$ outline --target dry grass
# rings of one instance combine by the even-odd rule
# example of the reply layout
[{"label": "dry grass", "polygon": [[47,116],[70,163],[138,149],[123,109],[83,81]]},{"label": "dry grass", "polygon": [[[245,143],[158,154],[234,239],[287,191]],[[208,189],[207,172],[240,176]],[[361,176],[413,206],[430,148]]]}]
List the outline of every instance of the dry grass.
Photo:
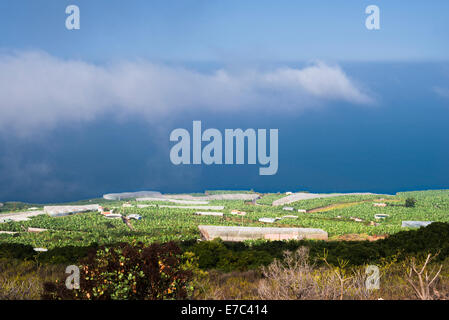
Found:
[{"label": "dry grass", "polygon": [[54,281],[61,278],[64,274],[65,268],[64,266],[56,266],[52,265],[48,266],[42,266],[33,261],[24,261],[0,259],[0,300],[39,300],[43,289],[43,283],[46,281]]},{"label": "dry grass", "polygon": [[[430,261],[418,262],[412,259],[399,263],[394,260],[380,265],[380,288],[376,290],[366,289],[366,266],[348,269],[346,261],[340,261],[336,267],[325,262],[319,266],[310,262],[308,250],[305,248],[301,248],[295,252],[286,252],[283,261],[276,260],[268,266],[263,268],[259,271],[223,273],[211,272],[197,284],[197,289],[196,299],[221,299],[292,300],[375,300],[379,299],[390,300],[431,299],[449,299],[449,259],[440,264],[435,264],[428,270]],[[418,275],[406,273],[414,266],[418,273],[425,267],[422,274],[424,278],[427,270],[429,281],[422,284],[429,285],[428,296],[424,297],[416,293],[421,289]],[[412,286],[410,280],[416,286]]]},{"label": "dry grass", "polygon": [[345,263],[343,262],[337,267],[328,266],[319,268],[309,263],[309,253],[307,248],[302,247],[294,253],[286,252],[283,262],[277,260],[267,267],[263,269],[264,278],[259,283],[258,293],[261,299],[280,300],[309,300],[364,299],[369,299],[371,295],[365,288],[365,276],[358,270],[351,272],[345,268]]},{"label": "dry grass", "polygon": [[250,300],[259,299],[258,290],[259,282],[261,279],[261,273],[258,271],[234,272],[228,273],[223,273],[216,271],[210,271],[206,277],[202,277],[196,284],[196,288],[195,299],[201,300],[205,299],[220,300],[228,299],[235,300]]}]

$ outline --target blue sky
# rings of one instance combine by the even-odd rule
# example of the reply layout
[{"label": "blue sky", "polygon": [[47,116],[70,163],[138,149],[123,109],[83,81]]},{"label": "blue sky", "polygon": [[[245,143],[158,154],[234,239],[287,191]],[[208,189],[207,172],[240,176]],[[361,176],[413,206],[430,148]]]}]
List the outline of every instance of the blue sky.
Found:
[{"label": "blue sky", "polygon": [[[265,0],[229,1],[190,0],[174,1],[151,1],[135,0],[124,3],[118,0],[28,1],[4,1],[0,1],[0,47],[14,49],[40,49],[57,56],[81,58],[99,62],[109,59],[143,58],[166,61],[214,61],[227,62],[260,60],[291,61],[321,59],[339,61],[446,60],[449,49],[447,34],[449,27],[449,2],[442,0],[436,0],[431,2],[414,0],[407,1],[391,0],[364,1],[358,0],[336,1],[327,0],[313,1],[271,1]],[[81,30],[72,32],[65,29],[65,6],[76,3],[81,9]],[[366,5],[377,4],[381,11],[381,30],[369,31],[364,27]]]},{"label": "blue sky", "polygon": [[[36,202],[65,201],[96,197],[109,192],[152,190],[167,192],[196,192],[214,188],[253,189],[260,191],[292,191],[337,192],[368,191],[393,193],[397,191],[449,187],[449,56],[449,2],[445,1],[371,1],[130,1],[39,1],[0,1],[0,201],[19,200]],[[226,166],[174,166],[169,159],[169,132],[179,127],[191,130],[192,120],[201,120],[206,128],[279,128],[279,170],[275,176],[258,176],[258,165]],[[371,31],[365,28],[365,7],[372,4],[380,6],[381,30]],[[81,12],[81,30],[65,29],[65,7],[77,3]]]}]

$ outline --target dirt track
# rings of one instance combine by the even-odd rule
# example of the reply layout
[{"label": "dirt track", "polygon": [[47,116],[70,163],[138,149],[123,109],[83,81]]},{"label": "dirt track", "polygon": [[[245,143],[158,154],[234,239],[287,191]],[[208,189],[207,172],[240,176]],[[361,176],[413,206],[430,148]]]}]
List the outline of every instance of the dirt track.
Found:
[{"label": "dirt track", "polygon": [[26,221],[30,219],[28,218],[35,216],[44,214],[46,213],[42,210],[38,210],[34,211],[30,211],[16,212],[12,213],[0,214],[0,222],[9,219],[13,221]]}]

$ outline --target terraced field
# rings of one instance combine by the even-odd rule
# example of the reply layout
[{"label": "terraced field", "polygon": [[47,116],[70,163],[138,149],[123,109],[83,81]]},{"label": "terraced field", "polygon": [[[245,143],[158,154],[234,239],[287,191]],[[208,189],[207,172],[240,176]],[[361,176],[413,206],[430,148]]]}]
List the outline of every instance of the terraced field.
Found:
[{"label": "terraced field", "polygon": [[[278,194],[267,194],[257,201],[258,206],[245,201],[225,200],[210,200],[207,206],[224,206],[223,217],[215,216],[201,216],[193,214],[198,210],[175,208],[162,208],[157,205],[174,205],[169,201],[129,202],[134,207],[123,207],[124,201],[110,201],[98,199],[82,203],[97,203],[115,210],[125,215],[134,214],[142,215],[142,220],[131,221],[134,231],[130,230],[120,219],[109,219],[96,212],[81,213],[63,217],[51,217],[47,215],[39,215],[27,221],[0,223],[0,231],[18,232],[14,234],[0,234],[0,243],[17,243],[28,244],[38,247],[51,248],[70,245],[76,246],[96,243],[103,244],[134,240],[147,242],[175,240],[187,240],[199,238],[198,225],[258,226],[283,227],[307,227],[324,229],[332,237],[355,234],[368,235],[377,235],[392,234],[405,229],[401,227],[402,220],[419,220],[449,222],[449,190],[437,190],[400,193],[394,196],[362,195],[352,195],[329,198],[303,200],[287,205],[294,208],[294,211],[284,211],[282,206],[274,207],[270,205],[274,200],[286,196]],[[281,217],[292,214],[298,218],[284,218],[273,223],[262,223],[257,220],[264,217]],[[416,207],[404,207],[405,200],[408,196],[417,199]],[[28,227],[49,229],[39,233],[26,232]],[[374,215],[379,213],[389,214],[385,220],[375,220]],[[233,209],[245,211],[245,216],[231,215]],[[373,202],[382,202],[388,205],[384,207],[374,207]],[[153,206],[138,209],[138,205],[148,204]],[[15,205],[22,210],[27,208],[25,204]],[[3,210],[0,214],[0,219],[7,213]],[[303,209],[309,211],[304,213],[296,209]]]}]

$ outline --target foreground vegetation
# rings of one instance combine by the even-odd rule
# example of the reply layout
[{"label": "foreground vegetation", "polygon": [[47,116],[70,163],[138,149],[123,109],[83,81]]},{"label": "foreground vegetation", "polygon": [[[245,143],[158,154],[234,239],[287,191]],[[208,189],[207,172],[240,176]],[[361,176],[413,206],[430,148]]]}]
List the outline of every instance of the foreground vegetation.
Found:
[{"label": "foreground vegetation", "polygon": [[[174,243],[158,244],[126,243],[89,249],[75,264],[81,269],[80,290],[68,290],[65,285],[64,264],[49,264],[43,256],[35,255],[33,260],[26,256],[11,258],[16,252],[10,248],[10,257],[0,259],[0,298],[5,299],[151,299],[425,299],[449,299],[449,253],[446,239],[449,234],[449,224],[437,223],[415,231],[406,231],[381,241],[360,243],[344,242],[272,242],[250,248],[218,241],[204,242],[196,244]],[[378,288],[371,289],[366,285],[368,278],[367,267],[373,264],[379,268],[380,283]]]},{"label": "foreground vegetation", "polygon": [[[302,299],[421,299],[424,291],[427,299],[447,299],[449,288],[449,190],[444,190],[399,193],[393,196],[355,195],[299,201],[288,205],[295,211],[286,211],[268,204],[285,195],[273,194],[262,195],[256,204],[243,201],[210,201],[209,205],[221,205],[225,207],[223,217],[193,215],[196,210],[164,208],[160,206],[171,202],[148,202],[152,207],[138,208],[135,201],[128,202],[134,207],[123,207],[124,201],[109,201],[102,199],[87,200],[76,204],[98,203],[127,215],[133,213],[141,215],[143,220],[132,221],[133,231],[120,220],[108,219],[95,212],[82,213],[64,217],[37,216],[28,221],[0,223],[0,231],[11,231],[17,234],[0,234],[0,299],[78,298],[91,299]],[[322,228],[329,233],[330,241],[254,241],[239,243],[227,243],[220,240],[197,242],[199,224],[221,225],[304,227]],[[87,291],[76,296],[63,290],[64,270],[69,263],[82,267],[88,266],[102,276],[84,284]],[[380,290],[364,291],[365,268],[371,264],[381,267],[383,283]],[[428,274],[436,274],[441,266],[441,270],[428,288],[419,288],[419,271],[430,253],[432,260],[424,267]],[[0,214],[43,206],[19,203],[5,203]],[[401,228],[402,220],[436,221],[427,227],[418,229]],[[126,263],[127,259],[132,262],[126,272],[130,272],[131,278],[122,283],[116,264]],[[263,217],[281,217],[294,214],[297,218],[285,218],[270,225],[257,221]],[[27,232],[28,227],[48,229],[40,233]],[[230,214],[233,209],[246,211],[243,217]],[[373,216],[380,213],[389,215],[384,219],[376,220]],[[173,272],[161,274],[160,263]],[[159,286],[149,288],[150,282],[139,279],[150,279]],[[35,252],[35,247],[46,248],[48,252]],[[142,270],[134,268],[140,265],[153,266]],[[224,193],[209,190],[209,194]],[[99,285],[105,281],[112,286]],[[387,206],[376,207],[379,202]],[[341,241],[347,239],[358,241]]]}]

